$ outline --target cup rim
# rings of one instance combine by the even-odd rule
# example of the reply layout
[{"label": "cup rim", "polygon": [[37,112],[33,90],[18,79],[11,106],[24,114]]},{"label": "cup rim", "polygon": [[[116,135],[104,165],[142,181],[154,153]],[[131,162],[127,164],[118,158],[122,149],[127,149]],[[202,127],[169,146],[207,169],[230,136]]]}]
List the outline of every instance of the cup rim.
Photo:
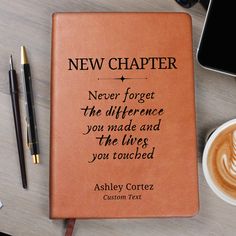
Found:
[{"label": "cup rim", "polygon": [[226,194],[220,189],[216,185],[213,181],[211,177],[207,166],[207,162],[209,150],[213,142],[216,138],[223,130],[227,128],[233,124],[236,124],[236,119],[232,119],[224,123],[217,128],[211,135],[207,141],[203,152],[202,165],[204,175],[207,182],[210,187],[215,194],[223,200],[228,203],[232,205],[236,206],[236,199],[233,198]]}]

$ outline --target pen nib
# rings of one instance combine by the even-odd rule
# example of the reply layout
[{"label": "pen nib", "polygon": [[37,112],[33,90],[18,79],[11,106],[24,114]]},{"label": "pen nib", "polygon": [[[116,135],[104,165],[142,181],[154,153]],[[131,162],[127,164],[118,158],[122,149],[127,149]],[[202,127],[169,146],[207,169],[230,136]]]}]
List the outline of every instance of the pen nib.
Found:
[{"label": "pen nib", "polygon": [[10,55],[10,70],[13,70],[13,62],[12,55]]},{"label": "pen nib", "polygon": [[25,47],[23,46],[21,46],[21,63],[22,65],[27,64],[28,64],[28,61]]}]

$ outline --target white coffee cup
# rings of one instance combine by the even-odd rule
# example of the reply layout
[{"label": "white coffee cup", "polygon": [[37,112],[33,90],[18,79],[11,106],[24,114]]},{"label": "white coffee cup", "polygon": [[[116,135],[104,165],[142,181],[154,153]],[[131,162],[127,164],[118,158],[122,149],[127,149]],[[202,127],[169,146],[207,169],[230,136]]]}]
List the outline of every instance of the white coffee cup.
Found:
[{"label": "white coffee cup", "polygon": [[218,127],[211,135],[207,141],[204,149],[202,162],[203,172],[206,180],[208,184],[215,194],[223,200],[228,203],[232,205],[236,206],[236,199],[233,198],[222,191],[213,180],[210,174],[207,163],[209,151],[214,141],[222,131],[226,129],[232,125],[235,125],[236,123],[236,119],[232,119]]}]

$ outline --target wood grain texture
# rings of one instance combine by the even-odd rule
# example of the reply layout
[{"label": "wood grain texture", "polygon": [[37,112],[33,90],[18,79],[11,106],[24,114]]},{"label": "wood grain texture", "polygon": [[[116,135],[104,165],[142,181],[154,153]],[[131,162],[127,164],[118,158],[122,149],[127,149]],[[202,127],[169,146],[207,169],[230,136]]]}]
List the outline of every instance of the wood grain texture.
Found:
[{"label": "wood grain texture", "polygon": [[[50,56],[51,16],[53,12],[72,11],[139,11],[186,11],[171,0],[87,0],[61,0],[53,1],[43,0],[39,1],[33,0],[26,1],[22,0],[0,0],[0,54],[1,58],[0,69],[0,193],[0,199],[4,205],[0,210],[0,230],[15,236],[59,236],[64,234],[64,226],[62,221],[48,220],[49,205],[48,201],[49,163],[50,89]],[[235,226],[236,209],[217,198],[207,185],[202,173],[201,160],[202,150],[204,146],[204,139],[208,130],[236,116],[236,80],[231,77],[222,75],[202,69],[195,61],[195,73],[198,139],[199,153],[199,167],[200,211],[198,215],[192,218],[184,219],[177,218],[165,219],[121,220],[80,220],[76,223],[74,235],[87,236],[113,236],[152,236],[161,235],[168,236],[172,235],[177,236],[219,235],[230,236],[235,235],[236,225]],[[26,165],[29,182],[29,188],[26,192],[21,186],[13,118],[8,86],[8,79],[9,55],[13,53],[14,63],[19,75],[20,45],[25,45],[28,50],[28,54],[31,65],[35,98],[42,161],[41,165],[33,165],[28,150],[24,150],[26,154]],[[187,12],[192,16],[193,29],[194,57],[206,13],[201,5],[197,4]],[[22,84],[20,82],[20,99],[22,114],[24,110],[24,103],[22,93]]]}]

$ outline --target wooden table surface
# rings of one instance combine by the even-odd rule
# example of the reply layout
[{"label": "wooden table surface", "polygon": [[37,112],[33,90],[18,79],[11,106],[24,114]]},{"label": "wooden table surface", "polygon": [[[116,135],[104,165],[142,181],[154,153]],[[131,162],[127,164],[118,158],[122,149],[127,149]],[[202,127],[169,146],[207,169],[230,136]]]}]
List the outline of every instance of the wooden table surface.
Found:
[{"label": "wooden table surface", "polygon": [[[51,17],[53,12],[74,11],[102,11],[106,12],[115,11],[186,11],[172,0],[59,0],[55,1],[43,0],[16,0],[12,1],[6,0],[0,0],[0,56],[1,60],[0,67],[0,200],[4,205],[0,210],[0,230],[15,236],[62,236],[64,231],[63,221],[57,220],[49,220],[48,216],[49,210],[49,184],[49,143],[50,111],[50,67]],[[171,236],[215,235],[234,236],[236,229],[236,208],[224,202],[215,195],[207,185],[202,172],[201,157],[206,133],[211,129],[228,120],[236,117],[236,79],[203,69],[195,62],[196,108],[198,140],[199,183],[200,197],[200,211],[198,215],[192,218],[113,220],[77,220],[74,235],[87,236],[125,236],[153,236],[160,235]],[[25,45],[28,50],[28,55],[31,65],[37,117],[42,161],[40,165],[33,165],[28,151],[25,146],[26,160],[26,165],[29,183],[29,187],[27,191],[21,187],[21,183],[11,103],[8,86],[9,54],[13,55],[14,62],[18,75],[20,71],[20,45]],[[206,12],[202,6],[198,4],[187,12],[192,16],[194,55],[195,56],[198,43]],[[21,110],[24,111],[24,103],[22,91],[22,85],[20,82],[20,100]]]}]

